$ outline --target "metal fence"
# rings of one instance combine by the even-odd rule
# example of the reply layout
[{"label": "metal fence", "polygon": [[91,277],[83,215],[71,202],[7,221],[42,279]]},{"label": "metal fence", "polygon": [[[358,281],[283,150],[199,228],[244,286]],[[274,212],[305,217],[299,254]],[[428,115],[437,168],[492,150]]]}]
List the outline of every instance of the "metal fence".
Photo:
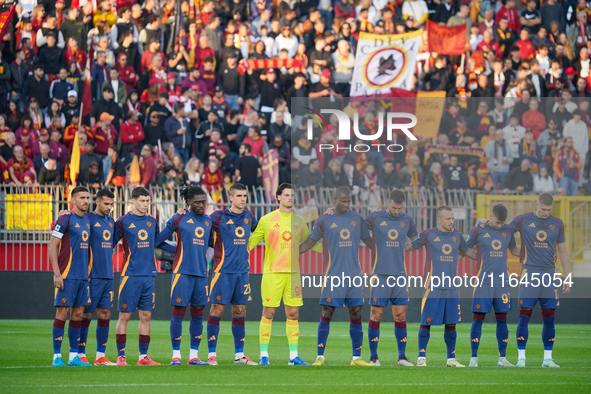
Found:
[{"label": "metal fence", "polygon": [[[0,188],[0,270],[41,271],[50,269],[47,247],[51,234],[51,228],[61,209],[68,209],[68,189],[61,186],[26,188],[6,187]],[[406,213],[412,217],[420,231],[436,226],[436,209],[442,205],[449,205],[455,212],[455,226],[460,232],[467,234],[477,218],[477,197],[481,192],[473,190],[445,190],[441,192],[429,189],[407,191]],[[336,189],[324,188],[313,190],[297,188],[294,202],[294,210],[305,218],[311,229],[316,219],[334,204],[334,193]],[[184,205],[180,196],[181,188],[170,189],[151,186],[152,202],[149,213],[157,219],[161,228],[172,215]],[[351,209],[364,215],[379,209],[385,209],[389,191],[373,193],[357,193],[353,196]],[[250,189],[248,207],[259,218],[277,208],[273,194],[268,195],[262,188]],[[590,225],[588,220],[591,208],[588,204],[573,205],[572,223],[581,234],[590,234]],[[113,189],[116,196],[113,217],[116,219],[132,209],[130,186]],[[322,256],[315,252],[307,252],[300,261],[302,273],[317,274],[322,273]],[[207,213],[229,207],[228,193],[225,189],[209,191]],[[422,274],[424,259],[422,251],[407,254],[408,274]],[[251,253],[252,273],[262,273],[264,248],[260,246]],[[363,245],[360,250],[360,261],[364,272],[370,272],[370,252]],[[122,250],[118,247],[113,258],[114,270],[119,271],[122,265]],[[468,260],[460,262],[460,273],[474,273],[474,264]],[[499,201],[506,197],[498,196]]]}]

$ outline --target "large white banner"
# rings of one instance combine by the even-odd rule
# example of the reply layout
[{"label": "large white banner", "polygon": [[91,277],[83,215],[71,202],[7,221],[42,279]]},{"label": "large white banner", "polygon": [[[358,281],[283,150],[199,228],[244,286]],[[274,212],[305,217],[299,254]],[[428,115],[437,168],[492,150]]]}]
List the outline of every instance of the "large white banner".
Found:
[{"label": "large white banner", "polygon": [[423,30],[399,35],[380,35],[360,32],[357,48],[350,97],[389,94],[391,88],[410,89],[416,65],[416,57],[419,51]]}]

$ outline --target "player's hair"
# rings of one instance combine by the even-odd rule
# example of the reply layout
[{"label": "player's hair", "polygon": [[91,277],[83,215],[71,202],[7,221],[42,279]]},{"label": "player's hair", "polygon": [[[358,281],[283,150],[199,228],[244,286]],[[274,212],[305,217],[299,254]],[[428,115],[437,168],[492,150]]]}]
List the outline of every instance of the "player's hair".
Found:
[{"label": "player's hair", "polygon": [[405,203],[406,199],[406,196],[404,192],[400,190],[394,190],[390,192],[389,199],[393,201],[394,203],[399,204]]},{"label": "player's hair", "polygon": [[194,196],[202,195],[206,195],[205,191],[200,187],[194,186],[187,186],[181,190],[180,195],[185,201],[188,205],[188,203]]},{"label": "player's hair", "polygon": [[508,215],[508,211],[506,207],[502,204],[497,204],[493,206],[492,212],[493,216],[499,220],[499,221],[504,223],[506,220]]},{"label": "player's hair", "polygon": [[237,191],[245,191],[247,190],[246,186],[240,183],[235,183],[229,188],[230,195],[234,195],[234,192]]},{"label": "player's hair", "polygon": [[441,213],[444,211],[450,211],[451,213],[452,209],[448,206],[442,206],[437,209],[436,214],[437,218],[439,218]]},{"label": "player's hair", "polygon": [[349,187],[345,186],[342,186],[336,189],[335,197],[340,197],[338,196],[346,197],[350,197],[351,195],[351,191]]},{"label": "player's hair", "polygon": [[275,195],[278,197],[282,194],[285,189],[289,189],[293,190],[294,189],[292,185],[289,183],[284,183],[280,184],[276,191]]},{"label": "player's hair", "polygon": [[86,187],[82,186],[76,186],[72,191],[71,196],[74,197],[79,193],[84,192],[88,192],[88,189]]},{"label": "player's hair", "polygon": [[148,196],[149,198],[150,194],[149,192],[145,187],[139,186],[137,187],[135,187],[132,191],[132,199],[136,199],[140,197],[141,196]]},{"label": "player's hair", "polygon": [[553,197],[551,194],[547,193],[541,193],[538,197],[537,202],[545,206],[549,206],[553,205],[554,201]]},{"label": "player's hair", "polygon": [[[106,188],[103,188],[98,191],[96,195],[96,199],[101,199],[104,197],[110,198],[112,199],[115,197],[113,192]],[[97,165],[98,167],[98,162]]]}]

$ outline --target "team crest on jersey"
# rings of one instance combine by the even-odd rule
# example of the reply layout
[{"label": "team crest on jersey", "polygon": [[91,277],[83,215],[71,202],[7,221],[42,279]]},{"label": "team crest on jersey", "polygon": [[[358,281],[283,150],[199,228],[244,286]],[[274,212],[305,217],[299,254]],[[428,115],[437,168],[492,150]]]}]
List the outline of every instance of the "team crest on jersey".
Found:
[{"label": "team crest on jersey", "polygon": [[342,229],[340,232],[340,237],[344,240],[345,240],[349,239],[351,234],[349,230],[347,229]]},{"label": "team crest on jersey", "polygon": [[127,309],[127,304],[122,304],[122,309]]},{"label": "team crest on jersey", "polygon": [[545,241],[547,238],[547,233],[545,231],[541,230],[537,232],[536,235],[537,240],[541,242]]},{"label": "team crest on jersey", "polygon": [[180,297],[176,299],[176,303],[181,303],[181,301],[182,301]]},{"label": "team crest on jersey", "polygon": [[291,232],[289,231],[284,231],[282,235],[283,240],[287,242],[289,242],[291,240],[292,236]]},{"label": "team crest on jersey", "polygon": [[138,237],[141,241],[145,241],[148,237],[148,232],[145,230],[141,229],[138,233]]},{"label": "team crest on jersey", "polygon": [[352,221],[351,224],[352,227],[356,227],[357,223],[356,221]]},{"label": "team crest on jersey", "polygon": [[334,223],[329,227],[332,228],[337,228],[338,227],[336,223]]},{"label": "team crest on jersey", "polygon": [[249,224],[249,220],[246,218],[245,217],[244,222],[245,224]]},{"label": "team crest on jersey", "polygon": [[203,237],[204,235],[204,229],[201,227],[197,227],[195,230],[195,235],[199,238]]},{"label": "team crest on jersey", "polygon": [[444,244],[442,247],[442,252],[447,255],[448,255],[452,252],[452,248],[451,245],[447,244]]},{"label": "team crest on jersey", "polygon": [[375,296],[373,299],[374,304],[375,303],[377,302],[377,298]]},{"label": "team crest on jersey", "polygon": [[432,322],[432,318],[430,317],[428,317],[426,321],[428,322],[426,323],[431,323]]},{"label": "team crest on jersey", "polygon": [[136,228],[136,227],[133,222],[129,227],[131,229],[132,228]]},{"label": "team crest on jersey", "polygon": [[329,303],[332,302],[332,298],[328,297],[330,298],[327,298],[327,302]]},{"label": "team crest on jersey", "polygon": [[147,223],[148,228],[149,227],[153,226],[152,225],[152,224],[149,220]]},{"label": "team crest on jersey", "polygon": [[240,238],[241,238],[245,235],[245,231],[243,227],[239,226],[235,228],[235,235]]},{"label": "team crest on jersey", "polygon": [[404,222],[400,222],[400,227],[403,228],[405,227],[405,223]]},{"label": "team crest on jersey", "polygon": [[481,305],[480,304],[476,304],[476,309],[480,309],[481,307]]},{"label": "team crest on jersey", "polygon": [[501,240],[494,239],[496,240],[493,240],[491,245],[494,250],[498,250],[500,249],[502,245],[500,241]]},{"label": "team crest on jersey", "polygon": [[380,226],[385,226],[388,224],[384,221],[383,220],[380,224]]},{"label": "team crest on jersey", "polygon": [[97,222],[94,226],[95,227],[101,227],[100,223]]},{"label": "team crest on jersey", "polygon": [[85,243],[87,241],[89,237],[89,233],[88,232],[84,230],[83,232],[82,230],[82,239]]},{"label": "team crest on jersey", "polygon": [[454,236],[453,235],[452,240],[454,243],[457,242],[457,238]]},{"label": "team crest on jersey", "polygon": [[555,226],[551,224],[549,227],[549,228],[552,232],[555,228]]},{"label": "team crest on jersey", "polygon": [[111,237],[111,232],[108,230],[104,230],[103,233],[103,237],[105,241],[109,241]]},{"label": "team crest on jersey", "polygon": [[392,240],[398,239],[397,238],[399,234],[397,230],[396,229],[392,229],[388,231],[388,237]]},{"label": "team crest on jersey", "polygon": [[205,222],[206,227],[209,227],[210,225],[208,221]]},{"label": "team crest on jersey", "polygon": [[522,305],[523,305],[523,300],[519,300],[519,304]]},{"label": "team crest on jersey", "polygon": [[504,232],[501,234],[503,238],[507,238],[507,233]]},{"label": "team crest on jersey", "polygon": [[221,295],[218,295],[216,298],[217,301],[220,301],[222,299]]},{"label": "team crest on jersey", "polygon": [[62,304],[66,303],[67,301],[67,299],[66,298],[62,298],[61,300]]}]

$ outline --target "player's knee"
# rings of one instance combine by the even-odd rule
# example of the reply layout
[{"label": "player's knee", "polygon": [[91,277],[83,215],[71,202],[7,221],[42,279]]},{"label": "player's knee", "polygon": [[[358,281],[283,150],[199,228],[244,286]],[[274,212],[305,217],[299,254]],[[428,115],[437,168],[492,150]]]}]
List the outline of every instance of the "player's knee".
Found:
[{"label": "player's knee", "polygon": [[[105,309],[98,309],[97,311],[97,315],[99,319],[109,320],[111,317],[111,310]],[[93,314],[89,314],[91,315],[87,318],[91,318]],[[85,316],[86,318],[86,313]]]},{"label": "player's knee", "polygon": [[126,323],[129,322],[129,321],[131,317],[131,313],[129,312],[121,312],[120,311],[118,320]]},{"label": "player's knee", "polygon": [[334,307],[327,306],[323,306],[321,314],[321,316],[325,319],[329,321],[331,320],[335,309]]},{"label": "player's knee", "polygon": [[554,317],[555,315],[555,309],[541,309],[542,315],[543,318]]},{"label": "player's knee", "polygon": [[358,320],[362,318],[362,311],[361,307],[353,307],[349,309],[350,318],[353,320]]},{"label": "player's knee", "polygon": [[65,307],[57,307],[56,310],[56,319],[64,321],[67,320],[68,316],[69,308]]},{"label": "player's knee", "polygon": [[151,312],[147,311],[139,311],[139,315],[140,323],[143,324],[150,324],[151,318]]},{"label": "player's knee", "polygon": [[244,305],[233,305],[232,308],[232,316],[235,318],[245,318],[246,310],[246,306]]},{"label": "player's knee", "polygon": [[84,312],[84,308],[83,307],[81,308],[73,308],[71,315],[71,320],[76,321],[81,321],[83,317]]},{"label": "player's knee", "polygon": [[[276,310],[275,308],[265,307],[263,309],[262,316],[267,319],[272,320],[274,317]],[[286,313],[287,315],[287,310]]]},{"label": "player's knee", "polygon": [[397,322],[402,322],[406,321],[406,312],[399,312],[394,314],[394,321]]},{"label": "player's knee", "polygon": [[374,306],[372,306],[370,313],[370,319],[377,322],[380,322],[383,316],[383,308]]},{"label": "player's knee", "polygon": [[286,318],[290,320],[299,320],[299,312],[297,309],[296,311],[292,311],[286,312]]}]

